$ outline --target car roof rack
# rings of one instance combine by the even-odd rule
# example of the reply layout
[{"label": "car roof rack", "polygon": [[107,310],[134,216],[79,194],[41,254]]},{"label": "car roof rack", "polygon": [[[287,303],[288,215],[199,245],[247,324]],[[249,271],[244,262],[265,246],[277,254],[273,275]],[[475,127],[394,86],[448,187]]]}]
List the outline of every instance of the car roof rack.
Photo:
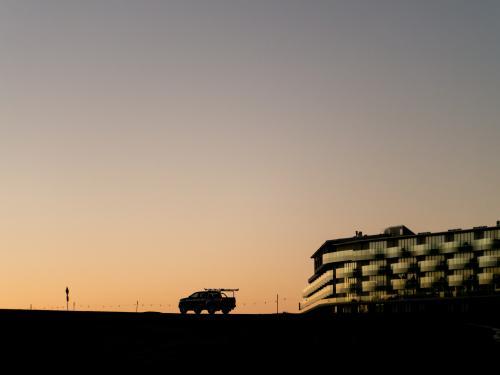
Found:
[{"label": "car roof rack", "polygon": [[238,289],[224,288],[204,288],[205,291],[230,291],[232,292],[239,291],[239,287]]},{"label": "car roof rack", "polygon": [[237,291],[239,291],[239,288],[234,289],[230,288],[206,288],[203,290],[210,292],[232,292],[232,297],[234,298],[236,290]]}]

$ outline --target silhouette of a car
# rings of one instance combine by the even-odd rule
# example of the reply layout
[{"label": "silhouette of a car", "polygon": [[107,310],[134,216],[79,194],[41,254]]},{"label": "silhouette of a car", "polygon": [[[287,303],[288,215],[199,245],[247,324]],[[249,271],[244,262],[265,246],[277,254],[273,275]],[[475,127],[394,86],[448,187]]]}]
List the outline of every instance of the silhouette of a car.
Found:
[{"label": "silhouette of a car", "polygon": [[[179,304],[179,309],[182,315],[189,311],[193,311],[197,314],[200,314],[203,310],[207,310],[209,314],[214,314],[218,311],[222,311],[222,313],[227,314],[236,307],[236,300],[234,296],[234,292],[239,290],[237,289],[206,289],[203,291],[196,292],[188,297],[180,299]],[[223,292],[233,292],[232,296],[230,297]]]}]

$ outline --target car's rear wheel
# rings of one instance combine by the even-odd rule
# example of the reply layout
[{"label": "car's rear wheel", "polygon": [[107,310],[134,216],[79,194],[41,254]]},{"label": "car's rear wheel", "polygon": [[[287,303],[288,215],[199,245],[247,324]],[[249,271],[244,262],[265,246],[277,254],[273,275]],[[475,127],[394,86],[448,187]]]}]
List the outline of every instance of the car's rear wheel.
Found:
[{"label": "car's rear wheel", "polygon": [[187,312],[188,311],[184,308],[180,308],[180,313],[182,314],[186,314]]},{"label": "car's rear wheel", "polygon": [[194,311],[196,315],[197,313],[197,315],[201,314],[201,309],[199,308],[195,308]]},{"label": "car's rear wheel", "polygon": [[208,313],[212,315],[215,314],[216,310],[213,308],[209,308],[208,311]]},{"label": "car's rear wheel", "polygon": [[222,310],[223,314],[227,314],[231,311],[228,309],[224,309]]}]

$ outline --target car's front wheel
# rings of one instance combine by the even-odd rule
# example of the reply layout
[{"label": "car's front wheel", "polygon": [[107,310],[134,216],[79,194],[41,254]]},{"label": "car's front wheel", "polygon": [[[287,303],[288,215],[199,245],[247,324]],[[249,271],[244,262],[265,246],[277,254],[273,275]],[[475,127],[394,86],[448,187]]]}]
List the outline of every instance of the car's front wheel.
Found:
[{"label": "car's front wheel", "polygon": [[188,311],[184,308],[180,308],[180,313],[182,314],[186,314],[187,312]]},{"label": "car's front wheel", "polygon": [[201,314],[201,309],[199,308],[195,308],[194,311],[196,315],[197,313],[197,315]]}]

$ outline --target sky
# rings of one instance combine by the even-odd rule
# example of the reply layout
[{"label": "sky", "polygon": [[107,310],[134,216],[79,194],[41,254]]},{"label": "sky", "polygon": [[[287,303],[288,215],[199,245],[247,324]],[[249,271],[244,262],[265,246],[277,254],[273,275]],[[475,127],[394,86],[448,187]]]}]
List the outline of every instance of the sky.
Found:
[{"label": "sky", "polygon": [[327,239],[354,235],[356,229],[374,235],[389,226],[403,224],[417,232],[495,224],[500,218],[500,3],[496,1],[423,1],[173,0],[86,0],[0,0],[0,308],[65,308],[65,286],[78,309],[134,311],[138,300],[140,310],[175,312],[179,299],[203,288],[239,288],[237,313],[273,313],[278,292],[281,311],[296,312],[302,291],[313,272],[312,253]]}]

